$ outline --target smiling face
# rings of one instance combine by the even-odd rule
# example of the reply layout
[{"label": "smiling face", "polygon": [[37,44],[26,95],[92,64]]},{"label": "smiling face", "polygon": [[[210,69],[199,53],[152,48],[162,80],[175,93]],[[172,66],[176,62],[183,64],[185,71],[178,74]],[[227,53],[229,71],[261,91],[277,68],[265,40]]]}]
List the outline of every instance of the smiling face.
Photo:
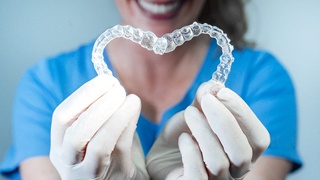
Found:
[{"label": "smiling face", "polygon": [[205,2],[205,0],[115,0],[119,11],[122,18],[122,23],[126,25],[130,25],[146,30],[154,32],[157,36],[161,36],[166,33],[170,32],[185,25],[191,24],[192,22],[196,21],[200,13]]}]

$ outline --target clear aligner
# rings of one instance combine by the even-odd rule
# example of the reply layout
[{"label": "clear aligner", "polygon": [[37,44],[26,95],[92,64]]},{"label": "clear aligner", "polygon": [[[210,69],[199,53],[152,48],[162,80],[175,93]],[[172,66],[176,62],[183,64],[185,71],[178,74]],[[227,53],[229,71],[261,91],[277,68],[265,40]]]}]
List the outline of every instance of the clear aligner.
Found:
[{"label": "clear aligner", "polygon": [[222,54],[220,57],[220,62],[212,76],[212,80],[217,81],[224,85],[230,72],[231,66],[234,59],[232,55],[233,47],[230,42],[226,34],[224,34],[222,30],[215,26],[210,25],[205,23],[203,24],[195,22],[192,24],[178,29],[171,33],[168,33],[159,38],[153,33],[148,31],[146,32],[128,25],[125,26],[117,25],[109,29],[108,29],[99,36],[94,45],[92,53],[92,60],[95,69],[98,74],[108,74],[112,75],[112,72],[108,68],[104,60],[103,53],[106,46],[109,42],[116,38],[120,37],[124,38],[129,39],[134,42],[139,44],[143,47],[157,54],[162,55],[162,54],[172,52],[176,47],[181,46],[184,42],[189,41],[194,37],[196,37],[202,34],[208,34],[211,38],[215,38],[218,44],[222,50]]}]

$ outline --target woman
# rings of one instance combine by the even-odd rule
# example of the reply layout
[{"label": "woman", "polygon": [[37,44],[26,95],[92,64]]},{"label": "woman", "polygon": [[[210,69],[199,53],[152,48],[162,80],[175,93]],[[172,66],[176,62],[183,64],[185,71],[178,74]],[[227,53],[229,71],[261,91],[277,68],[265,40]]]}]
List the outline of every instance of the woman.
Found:
[{"label": "woman", "polygon": [[221,27],[237,48],[233,53],[235,60],[225,88],[221,88],[216,96],[204,93],[206,85],[218,63],[221,52],[215,41],[206,36],[197,37],[170,53],[160,56],[148,51],[125,39],[116,39],[107,46],[105,54],[105,61],[118,79],[105,75],[97,76],[90,61],[93,44],[86,45],[75,51],[42,61],[29,69],[21,80],[17,93],[13,117],[15,133],[14,143],[4,161],[2,171],[13,178],[36,179],[84,179],[102,178],[135,179],[176,179],[182,177],[193,179],[243,179],[284,179],[288,173],[301,165],[296,150],[296,111],[294,91],[291,81],[286,72],[273,56],[265,52],[249,49],[243,38],[246,28],[242,1],[227,0],[191,0],[153,1],[143,0],[129,1],[117,0],[116,3],[122,18],[122,24],[154,32],[158,37],[195,21],[204,22]]}]

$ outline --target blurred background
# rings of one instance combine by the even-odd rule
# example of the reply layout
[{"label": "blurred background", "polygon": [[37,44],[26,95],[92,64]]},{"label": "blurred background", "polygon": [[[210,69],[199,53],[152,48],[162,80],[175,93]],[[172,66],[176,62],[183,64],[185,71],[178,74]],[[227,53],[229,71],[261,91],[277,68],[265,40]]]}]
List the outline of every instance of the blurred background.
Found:
[{"label": "blurred background", "polygon": [[[25,69],[40,59],[73,49],[84,43],[94,40],[106,29],[119,23],[119,18],[113,1],[105,0],[50,1],[36,0],[29,1],[25,0],[2,0],[0,4],[0,129],[0,160],[4,155],[11,139],[11,120],[12,103],[16,86]],[[275,55],[289,72],[295,84],[299,107],[299,150],[305,166],[300,170],[290,175],[289,180],[316,179],[320,177],[320,103],[320,80],[319,76],[320,60],[318,55],[320,48],[318,44],[320,40],[320,0],[309,0],[305,1],[297,0],[267,1],[263,0],[251,0],[246,4],[249,22],[249,30],[247,38],[256,42],[258,48],[266,49]],[[1,176],[0,180],[5,180]]]}]

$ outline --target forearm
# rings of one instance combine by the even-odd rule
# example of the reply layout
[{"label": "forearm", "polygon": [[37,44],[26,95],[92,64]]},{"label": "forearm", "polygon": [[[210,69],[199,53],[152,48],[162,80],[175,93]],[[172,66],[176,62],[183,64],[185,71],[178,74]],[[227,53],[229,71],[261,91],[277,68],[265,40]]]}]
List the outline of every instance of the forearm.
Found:
[{"label": "forearm", "polygon": [[257,161],[254,165],[252,169],[248,174],[245,179],[246,180],[271,180],[269,179],[276,180],[284,180],[290,171],[292,164],[288,161],[284,159],[274,157],[262,156]]},{"label": "forearm", "polygon": [[40,157],[33,157],[26,160],[22,162],[19,168],[21,176],[22,179],[27,180],[44,180],[42,179],[51,180],[57,180],[61,179],[58,173],[54,167],[53,166],[48,156],[42,156]]}]

